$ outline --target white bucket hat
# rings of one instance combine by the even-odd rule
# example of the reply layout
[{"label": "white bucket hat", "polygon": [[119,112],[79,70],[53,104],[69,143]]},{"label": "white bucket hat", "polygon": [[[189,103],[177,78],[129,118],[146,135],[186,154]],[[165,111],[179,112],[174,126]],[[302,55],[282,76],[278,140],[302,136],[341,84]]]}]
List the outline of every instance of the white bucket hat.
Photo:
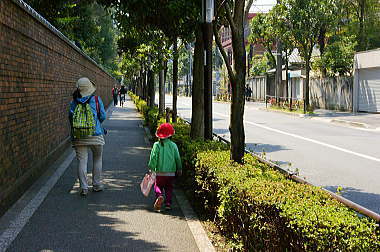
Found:
[{"label": "white bucket hat", "polygon": [[95,84],[88,79],[89,78],[83,77],[76,82],[76,86],[79,90],[82,97],[88,96],[93,94],[96,90]]}]

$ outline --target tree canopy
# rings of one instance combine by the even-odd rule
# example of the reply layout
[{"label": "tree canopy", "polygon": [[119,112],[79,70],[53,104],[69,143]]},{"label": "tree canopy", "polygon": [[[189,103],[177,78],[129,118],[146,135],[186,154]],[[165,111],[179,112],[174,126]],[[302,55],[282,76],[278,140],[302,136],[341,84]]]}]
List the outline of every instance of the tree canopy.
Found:
[{"label": "tree canopy", "polygon": [[113,22],[112,13],[111,9],[107,10],[102,6],[95,2],[89,1],[61,0],[52,1],[44,0],[27,0],[26,2],[34,8],[39,13],[66,36],[71,40],[87,54],[112,74],[116,75],[117,65],[117,47],[116,40],[119,32]]}]

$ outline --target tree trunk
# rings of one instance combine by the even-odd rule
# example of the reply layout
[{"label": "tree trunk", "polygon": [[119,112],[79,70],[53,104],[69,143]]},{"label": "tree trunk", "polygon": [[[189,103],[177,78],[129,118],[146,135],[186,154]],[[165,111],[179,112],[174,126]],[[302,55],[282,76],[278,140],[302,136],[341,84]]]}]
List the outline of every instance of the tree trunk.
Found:
[{"label": "tree trunk", "polygon": [[206,63],[204,67],[204,138],[208,140],[213,140],[212,112],[212,39],[212,23],[203,23],[203,29],[205,57]]},{"label": "tree trunk", "polygon": [[309,82],[310,64],[310,57],[307,56],[305,60],[306,66],[306,76],[305,83],[304,98],[305,96],[304,105],[304,112],[309,111],[310,107],[309,98]]},{"label": "tree trunk", "polygon": [[141,98],[143,98],[143,70],[141,67],[139,79],[138,96]]},{"label": "tree trunk", "polygon": [[276,88],[276,102],[278,106],[280,102],[281,93],[282,79],[282,50],[281,41],[279,40],[277,40],[277,54],[276,59],[277,57],[276,66],[276,74],[275,78]]},{"label": "tree trunk", "polygon": [[[285,92],[285,96],[287,100],[289,97],[289,88],[288,86],[289,82],[289,78],[288,74],[289,70],[288,57],[288,52],[286,49],[285,61],[286,77]],[[291,97],[290,99],[290,105],[291,103]]]},{"label": "tree trunk", "polygon": [[[323,57],[325,48],[325,43],[326,31],[326,27],[324,26],[320,28],[320,30],[318,38],[318,43],[320,51],[320,54],[321,58]],[[327,71],[325,66],[323,64],[321,70],[323,79],[324,78],[327,76]]]},{"label": "tree trunk", "polygon": [[178,55],[177,38],[175,38],[173,45],[173,105],[172,122],[175,123],[177,122],[177,103],[178,75]]},{"label": "tree trunk", "polygon": [[145,80],[144,83],[144,94],[145,100],[147,103],[148,105],[149,101],[149,88],[148,90],[149,85],[148,74],[148,70],[145,70],[144,79]]},{"label": "tree trunk", "polygon": [[192,139],[203,138],[204,136],[204,101],[203,97],[204,89],[204,81],[203,66],[204,64],[203,39],[201,26],[199,25],[196,31],[196,37],[194,53],[193,70],[193,76],[192,99],[192,109],[191,128],[191,132],[190,134]]},{"label": "tree trunk", "polygon": [[164,76],[164,62],[162,58],[161,57],[161,62],[162,68],[159,73],[159,115],[161,118],[164,114],[165,110],[165,93]]},{"label": "tree trunk", "polygon": [[230,121],[231,143],[231,159],[238,163],[242,163],[245,151],[245,138],[244,125],[243,121],[245,100],[244,99],[246,68],[246,55],[244,41],[244,9],[245,1],[241,0],[235,0],[234,16],[233,19],[236,29],[232,29],[232,43],[234,58],[234,66],[235,78],[231,80],[232,86],[232,97]]},{"label": "tree trunk", "polygon": [[167,72],[168,68],[167,66],[167,62],[165,59],[164,64],[164,86],[166,86],[167,89],[167,91],[164,87],[165,92],[166,94],[166,92],[169,93],[169,89],[170,85],[169,82],[167,86],[166,85],[167,79]]},{"label": "tree trunk", "polygon": [[145,68],[144,67],[143,74],[143,79],[142,86],[143,94],[142,96],[143,100],[147,102],[147,97],[148,99],[147,94],[147,73]]},{"label": "tree trunk", "polygon": [[[289,83],[289,56],[291,53],[291,49],[289,53],[287,51],[286,56],[286,81],[287,93],[287,97],[289,97],[289,110],[292,110],[292,84],[290,79],[290,86]],[[289,88],[290,90],[290,95],[289,92]]]},{"label": "tree trunk", "polygon": [[153,108],[155,104],[155,92],[154,73],[150,68],[148,71],[148,104],[150,108]]},{"label": "tree trunk", "polygon": [[359,0],[359,6],[360,10],[359,19],[359,50],[365,50],[366,48],[365,42],[364,29],[364,24],[365,6],[365,0]]},{"label": "tree trunk", "polygon": [[140,98],[143,99],[144,99],[144,69],[142,68],[143,69],[139,72],[141,73],[140,80],[141,78],[140,85]]}]

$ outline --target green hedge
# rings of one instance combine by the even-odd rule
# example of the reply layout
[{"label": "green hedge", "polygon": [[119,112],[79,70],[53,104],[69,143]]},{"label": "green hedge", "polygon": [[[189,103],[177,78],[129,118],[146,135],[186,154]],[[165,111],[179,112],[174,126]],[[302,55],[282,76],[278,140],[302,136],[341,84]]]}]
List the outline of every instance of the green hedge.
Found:
[{"label": "green hedge", "polygon": [[178,145],[184,165],[184,175],[181,182],[185,190],[192,193],[198,203],[202,204],[205,210],[215,217],[216,222],[222,232],[229,240],[236,250],[247,251],[369,251],[380,251],[380,235],[379,228],[374,221],[364,217],[359,217],[356,213],[330,197],[327,193],[317,187],[296,183],[286,178],[280,173],[263,164],[249,154],[245,155],[243,165],[231,162],[228,146],[222,143],[213,141],[194,141],[189,138],[190,126],[182,122],[173,125],[176,131],[173,139]]},{"label": "green hedge", "polygon": [[[229,161],[229,151],[205,151],[197,154],[196,178],[199,186],[210,195],[208,203],[216,203],[212,206],[217,210],[219,225],[223,231],[238,247],[244,250],[276,250],[327,251],[380,251],[379,231],[373,220],[358,217],[356,213],[333,199],[325,192],[319,188],[294,182],[285,178],[282,174],[263,165],[250,155],[246,155],[244,166]],[[215,202],[215,192],[217,192],[217,199]]]},{"label": "green hedge", "polygon": [[154,137],[158,124],[159,114],[158,108],[156,107],[150,108],[145,101],[138,96],[129,91],[128,94],[131,98],[135,104],[137,109],[143,116],[146,124],[149,128],[151,132],[151,133]]}]

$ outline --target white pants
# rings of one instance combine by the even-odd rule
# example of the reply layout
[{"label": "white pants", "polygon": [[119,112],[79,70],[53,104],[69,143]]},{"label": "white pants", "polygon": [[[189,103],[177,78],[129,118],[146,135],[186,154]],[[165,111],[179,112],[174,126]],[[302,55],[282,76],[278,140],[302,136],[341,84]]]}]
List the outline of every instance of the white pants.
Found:
[{"label": "white pants", "polygon": [[82,146],[75,146],[76,156],[79,162],[77,172],[78,170],[78,175],[81,189],[88,189],[87,174],[88,152],[90,148],[93,154],[93,163],[92,178],[93,186],[101,186],[102,160],[103,145],[84,145]]}]

